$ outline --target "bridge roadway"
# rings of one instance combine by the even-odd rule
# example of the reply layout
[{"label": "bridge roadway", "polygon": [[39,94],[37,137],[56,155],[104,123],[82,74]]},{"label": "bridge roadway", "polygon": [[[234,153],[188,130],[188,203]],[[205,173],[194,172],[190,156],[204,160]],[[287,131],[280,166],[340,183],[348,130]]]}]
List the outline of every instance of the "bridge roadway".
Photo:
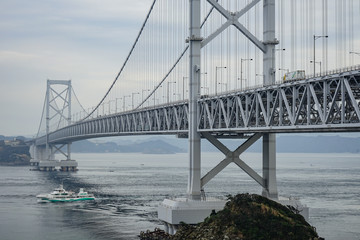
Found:
[{"label": "bridge roadway", "polygon": [[[242,91],[232,92],[216,96],[203,96],[198,100],[199,110],[198,131],[211,133],[216,136],[230,136],[248,133],[313,132],[360,131],[360,66],[347,71],[303,80],[289,82]],[[84,139],[113,136],[149,134],[188,134],[188,104],[186,100],[165,105],[161,105],[108,115],[77,122],[49,134],[49,144],[63,144]],[[37,146],[46,144],[46,137],[42,136],[34,140]]]}]

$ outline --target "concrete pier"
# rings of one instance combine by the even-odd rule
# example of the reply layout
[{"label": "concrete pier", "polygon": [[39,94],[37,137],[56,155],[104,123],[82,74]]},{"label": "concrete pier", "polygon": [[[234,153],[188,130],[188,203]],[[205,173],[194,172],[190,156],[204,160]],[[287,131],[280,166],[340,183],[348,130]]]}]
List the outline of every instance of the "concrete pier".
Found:
[{"label": "concrete pier", "polygon": [[56,167],[58,163],[57,162],[56,160],[40,160],[38,167],[39,170],[42,171],[56,171]]},{"label": "concrete pier", "polygon": [[78,169],[77,170],[78,163],[74,160],[61,160],[59,164],[60,168],[60,171],[77,171]]},{"label": "concrete pier", "polygon": [[[171,234],[175,234],[181,222],[188,224],[196,224],[204,221],[204,219],[210,215],[213,210],[217,212],[223,209],[227,201],[213,198],[207,199],[206,201],[202,200],[193,200],[186,198],[177,198],[175,199],[166,199],[159,205],[158,210],[158,217],[164,224],[164,229],[166,233]],[[298,210],[301,215],[303,216],[306,221],[309,221],[309,208],[305,205],[300,203],[299,199],[293,198],[286,198],[280,197],[277,199],[270,199],[286,206],[291,206]]]},{"label": "concrete pier", "polygon": [[292,198],[294,197],[286,198],[280,197],[277,199],[271,199],[285,206],[291,206],[298,210],[300,215],[302,215],[307,222],[309,221],[309,207],[306,207],[308,206],[302,204],[298,198]]},{"label": "concrete pier", "polygon": [[38,166],[40,161],[37,159],[31,159],[30,162],[30,166]]},{"label": "concrete pier", "polygon": [[199,200],[193,200],[186,198],[177,198],[175,199],[166,199],[159,205],[158,210],[158,218],[164,222],[165,227],[165,231],[170,234],[175,234],[177,230],[180,223],[183,222],[189,224],[196,224],[203,221],[206,217],[210,216],[212,211],[218,211],[223,209],[226,203],[226,200],[215,199]]},{"label": "concrete pier", "polygon": [[58,170],[68,172],[73,171],[77,171],[78,169],[78,162],[77,164],[76,160],[60,160],[62,161],[56,160],[41,160],[33,159],[30,161],[30,165],[35,167],[34,171],[35,170],[44,171],[56,171]]}]

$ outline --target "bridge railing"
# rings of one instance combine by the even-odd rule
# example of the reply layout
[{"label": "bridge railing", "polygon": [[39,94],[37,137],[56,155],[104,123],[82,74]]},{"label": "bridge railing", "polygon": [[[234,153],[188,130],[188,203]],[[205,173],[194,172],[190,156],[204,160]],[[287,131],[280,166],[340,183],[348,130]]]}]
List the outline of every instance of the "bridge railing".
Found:
[{"label": "bridge railing", "polygon": [[314,74],[310,74],[306,75],[306,79],[310,79],[310,78],[326,76],[339,73],[352,71],[356,70],[360,70],[360,65],[352,65],[354,66],[349,66],[344,68],[340,68],[326,71],[320,73],[316,73],[314,77]]},{"label": "bridge railing", "polygon": [[[358,70],[360,70],[360,65],[352,65],[354,66],[349,66],[345,68],[340,68],[327,71],[320,73],[315,74],[317,75],[310,74],[305,76],[305,79],[310,79],[314,78],[323,77],[331,75],[336,74],[353,71]],[[242,89],[237,89],[218,93],[219,97],[225,95],[229,95],[240,92],[245,92],[263,88],[265,87],[276,86],[283,84],[284,83],[283,79],[275,82],[275,84],[270,85],[260,84],[249,86]],[[213,94],[208,94],[204,95],[201,95],[201,98],[215,98],[217,95]],[[287,83],[290,82],[294,82],[299,80],[288,80]]]}]

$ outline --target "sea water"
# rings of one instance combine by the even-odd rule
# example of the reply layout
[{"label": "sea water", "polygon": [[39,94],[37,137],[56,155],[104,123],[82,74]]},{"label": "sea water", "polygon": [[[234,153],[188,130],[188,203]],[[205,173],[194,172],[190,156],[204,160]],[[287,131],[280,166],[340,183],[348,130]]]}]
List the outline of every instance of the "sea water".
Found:
[{"label": "sea water", "polygon": [[[164,198],[185,197],[187,187],[188,165],[187,154],[137,154],[109,153],[107,154],[73,154],[72,157],[78,161],[79,171],[75,173],[29,171],[29,167],[0,167],[0,240],[78,239],[127,239],[136,239],[140,231],[164,226],[157,220],[157,206]],[[279,195],[285,197],[297,197],[310,208],[310,224],[316,228],[319,235],[328,240],[349,239],[360,239],[360,154],[285,154],[277,153],[277,178]],[[205,186],[205,195],[223,198],[230,194],[234,195],[247,192],[261,194],[261,187],[235,164],[231,164]],[[66,203],[37,203],[36,194],[50,192],[62,182],[66,190],[79,191],[80,186],[97,197],[96,201]],[[218,153],[202,153],[202,176],[225,157]],[[261,175],[261,153],[244,153],[241,158]]]}]

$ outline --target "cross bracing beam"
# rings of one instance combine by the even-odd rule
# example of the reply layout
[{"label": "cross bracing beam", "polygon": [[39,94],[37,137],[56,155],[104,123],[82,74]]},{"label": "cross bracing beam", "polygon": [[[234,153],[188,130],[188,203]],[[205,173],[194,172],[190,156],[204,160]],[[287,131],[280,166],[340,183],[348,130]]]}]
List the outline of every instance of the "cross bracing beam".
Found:
[{"label": "cross bracing beam", "polygon": [[[198,124],[198,131],[202,133],[208,132],[216,136],[244,133],[314,132],[360,131],[360,70],[356,70],[323,77],[284,83],[240,92],[234,92],[218,96],[210,96],[198,99],[198,109],[199,113]],[[179,102],[172,104],[158,106],[94,118],[72,124],[49,134],[49,143],[57,144],[90,138],[125,135],[146,134],[186,134],[188,130],[188,102]],[[46,141],[46,136],[36,138],[36,145],[44,145]]]},{"label": "cross bracing beam", "polygon": [[201,42],[201,47],[205,46],[228,27],[231,25],[235,26],[240,32],[241,32],[252,42],[263,52],[266,52],[266,49],[265,44],[258,39],[245,28],[238,20],[241,17],[260,1],[261,0],[254,0],[250,3],[244,8],[240,11],[235,13],[232,13],[224,9],[217,1],[213,0],[208,0],[209,3],[222,15],[228,20],[223,24],[223,25]]},{"label": "cross bracing beam", "polygon": [[233,162],[241,168],[245,172],[263,187],[265,187],[265,180],[257,173],[243,161],[239,158],[240,154],[244,152],[247,149],[263,135],[258,133],[252,136],[248,139],[234,151],[230,151],[227,147],[210,134],[205,132],[201,134],[225,155],[225,158],[216,166],[205,175],[201,179],[201,188],[212,179],[228,165]]}]

